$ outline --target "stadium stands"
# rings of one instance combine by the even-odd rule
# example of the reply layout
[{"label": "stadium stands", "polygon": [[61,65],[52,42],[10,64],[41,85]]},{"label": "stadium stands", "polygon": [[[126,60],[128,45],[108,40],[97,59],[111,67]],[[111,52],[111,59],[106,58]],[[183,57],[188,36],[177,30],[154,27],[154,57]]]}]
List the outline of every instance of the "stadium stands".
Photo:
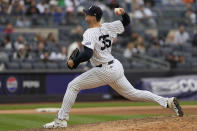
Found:
[{"label": "stadium stands", "polygon": [[[0,64],[6,65],[4,70],[15,69],[65,69],[65,59],[67,56],[62,51],[63,46],[69,49],[69,47],[72,43],[77,41],[81,41],[83,32],[87,26],[83,18],[82,9],[87,6],[88,7],[91,3],[85,0],[74,0],[76,4],[73,4],[71,0],[65,0],[65,6],[55,0],[32,0],[30,3],[24,0],[18,1],[19,0],[7,1],[0,0]],[[110,1],[108,0],[103,0],[94,4],[102,5],[101,6],[104,11],[104,16],[102,21],[112,21],[120,18],[115,16],[112,12],[112,7],[118,5],[125,8],[129,13],[132,21],[131,22],[130,27],[127,28],[125,33],[118,38],[117,42],[114,42],[113,53],[115,57],[121,61],[126,69],[163,69],[160,63],[155,63],[155,59],[164,63],[175,64],[175,66],[169,66],[172,68],[183,69],[192,67],[193,68],[197,68],[197,44],[194,37],[197,31],[197,23],[196,12],[197,3],[185,4],[181,0],[176,3],[172,3],[172,1],[164,0],[152,0],[153,4],[151,7],[149,3],[145,3],[145,8],[149,8],[152,12],[151,18],[157,23],[153,26],[144,22],[149,18],[137,19],[133,17],[136,10],[132,10],[134,3],[131,3],[131,8],[127,8],[129,7],[126,2],[115,0]],[[184,33],[189,33],[189,39],[185,42],[180,44],[174,42],[176,32],[179,32],[180,25],[184,25],[185,29]],[[129,58],[124,58],[123,54],[129,42],[132,42],[137,51]],[[40,32],[31,32],[31,29],[54,29],[58,30],[57,39],[54,34],[49,31],[45,36],[40,35]],[[23,45],[21,48],[15,47],[16,42]],[[89,65],[79,67],[83,69],[88,69]],[[151,34],[146,32],[151,29],[155,32]],[[30,7],[38,11],[32,11],[28,12]],[[17,29],[24,29],[24,32],[17,32]],[[140,56],[140,60],[136,60],[136,56]],[[18,40],[21,35],[24,40]],[[138,0],[141,1],[139,5],[143,3],[143,0]],[[151,59],[146,59],[147,55]],[[141,40],[137,39],[142,36]],[[25,29],[29,29],[28,33]],[[66,5],[69,3],[70,1],[70,5]],[[188,10],[192,10],[189,13]]]}]

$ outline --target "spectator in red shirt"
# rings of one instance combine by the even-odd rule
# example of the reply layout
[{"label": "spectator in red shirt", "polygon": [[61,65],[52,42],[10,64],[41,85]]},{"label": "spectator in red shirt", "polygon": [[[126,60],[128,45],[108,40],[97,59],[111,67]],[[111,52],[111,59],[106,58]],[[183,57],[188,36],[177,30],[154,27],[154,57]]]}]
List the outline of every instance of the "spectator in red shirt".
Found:
[{"label": "spectator in red shirt", "polygon": [[192,3],[194,3],[194,0],[183,0],[185,4]]},{"label": "spectator in red shirt", "polygon": [[9,22],[4,30],[4,33],[9,34],[13,33],[14,32],[13,25],[10,23]]}]

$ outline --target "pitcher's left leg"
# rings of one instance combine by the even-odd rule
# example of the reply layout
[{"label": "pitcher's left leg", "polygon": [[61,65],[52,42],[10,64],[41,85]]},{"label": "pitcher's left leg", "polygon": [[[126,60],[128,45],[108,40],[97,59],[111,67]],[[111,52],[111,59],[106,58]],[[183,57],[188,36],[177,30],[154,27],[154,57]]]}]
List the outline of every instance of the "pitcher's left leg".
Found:
[{"label": "pitcher's left leg", "polygon": [[95,88],[101,86],[106,85],[106,83],[96,75],[98,68],[94,68],[84,73],[77,77],[68,84],[67,90],[63,99],[62,105],[60,110],[59,110],[57,118],[53,121],[44,125],[44,128],[62,128],[67,127],[67,122],[69,119],[69,113],[71,109],[71,108],[75,101],[78,93],[80,90],[85,89]]},{"label": "pitcher's left leg", "polygon": [[165,98],[152,93],[148,91],[142,90],[138,90],[134,88],[126,78],[124,75],[123,77],[112,83],[110,83],[110,86],[120,94],[130,100],[147,101],[156,102],[162,106],[162,107],[167,108],[167,106],[168,98]]}]

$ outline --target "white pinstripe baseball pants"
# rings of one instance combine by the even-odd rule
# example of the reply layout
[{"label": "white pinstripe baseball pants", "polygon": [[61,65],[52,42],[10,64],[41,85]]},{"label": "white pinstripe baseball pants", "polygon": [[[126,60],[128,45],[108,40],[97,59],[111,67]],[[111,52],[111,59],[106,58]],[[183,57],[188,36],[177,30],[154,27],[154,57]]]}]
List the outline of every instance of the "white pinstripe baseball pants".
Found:
[{"label": "white pinstripe baseball pants", "polygon": [[150,101],[155,102],[156,102],[166,109],[167,105],[167,102],[168,98],[165,98],[154,94],[148,91],[144,91],[135,89],[126,78],[124,75],[124,71],[122,65],[118,60],[114,60],[114,63],[110,65],[107,64],[101,67],[95,67],[77,77],[68,84],[67,90],[63,99],[63,102],[60,110],[58,114],[58,118],[60,119],[64,119],[69,120],[69,112],[76,99],[77,95],[80,90],[94,88],[105,85],[109,85],[121,95],[130,100]]}]

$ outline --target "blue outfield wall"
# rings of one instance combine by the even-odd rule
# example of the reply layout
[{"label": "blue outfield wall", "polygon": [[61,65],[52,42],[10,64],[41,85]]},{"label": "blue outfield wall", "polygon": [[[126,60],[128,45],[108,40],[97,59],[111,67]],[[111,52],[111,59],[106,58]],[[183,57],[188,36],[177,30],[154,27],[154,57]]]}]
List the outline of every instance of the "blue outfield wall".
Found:
[{"label": "blue outfield wall", "polygon": [[197,75],[183,75],[181,76],[166,77],[158,78],[144,78],[135,86],[139,88],[139,89],[146,90],[153,92],[155,94],[166,97],[170,97],[173,96],[183,100],[197,100]]},{"label": "blue outfield wall", "polygon": [[[82,73],[69,73],[61,74],[63,73],[41,74],[34,74],[36,73],[30,74],[24,74],[18,73],[20,74],[12,74],[0,75],[0,95],[30,95],[37,95],[42,94],[53,95],[64,94],[70,81],[71,81],[76,77]],[[80,94],[87,93],[95,93],[110,94],[111,89],[108,85],[100,87],[91,89],[89,89],[80,91]]]},{"label": "blue outfield wall", "polygon": [[[64,72],[66,71],[58,72],[34,72],[36,71],[28,72],[20,72],[14,71],[12,72],[8,72],[0,73],[0,96],[5,96],[38,95],[63,95],[67,88],[68,83],[83,72]],[[180,99],[189,100],[197,100],[197,71],[184,71],[144,71],[125,71],[125,74],[128,80],[133,84],[135,88],[150,91],[156,94],[167,97],[175,96]],[[105,86],[96,88],[84,90],[80,91],[80,94],[92,94],[96,93],[99,94],[110,94],[114,96],[119,96],[115,91],[108,86]]]},{"label": "blue outfield wall", "polygon": [[[65,93],[65,92],[67,88],[67,86],[69,83],[71,81],[80,74],[76,73],[78,74],[57,74],[47,75],[46,78],[46,93],[49,94],[60,94]],[[104,86],[100,87],[91,89],[83,90],[80,91],[81,95],[83,93],[103,93],[110,94],[110,87],[108,86]]]}]

